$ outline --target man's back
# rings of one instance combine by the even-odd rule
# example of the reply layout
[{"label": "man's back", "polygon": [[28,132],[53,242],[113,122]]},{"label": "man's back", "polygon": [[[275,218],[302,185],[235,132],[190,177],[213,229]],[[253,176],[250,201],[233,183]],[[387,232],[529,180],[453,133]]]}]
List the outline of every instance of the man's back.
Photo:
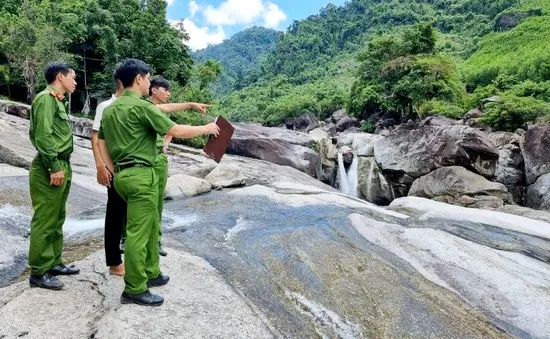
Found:
[{"label": "man's back", "polygon": [[141,164],[152,167],[156,154],[157,133],[165,134],[168,129],[175,124],[162,114],[155,105],[145,100],[141,99],[137,93],[130,91],[125,91],[121,96],[105,109],[100,129],[100,138],[105,139],[110,155],[115,166],[123,166],[135,164]]}]

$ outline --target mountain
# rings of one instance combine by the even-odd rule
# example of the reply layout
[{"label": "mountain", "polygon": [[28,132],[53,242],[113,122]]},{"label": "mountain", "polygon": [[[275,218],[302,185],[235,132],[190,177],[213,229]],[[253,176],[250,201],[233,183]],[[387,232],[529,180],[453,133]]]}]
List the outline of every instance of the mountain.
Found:
[{"label": "mountain", "polygon": [[260,70],[259,66],[264,58],[275,49],[278,40],[282,34],[282,32],[261,27],[252,27],[236,34],[232,37],[217,45],[210,46],[202,50],[197,51],[192,54],[193,59],[198,63],[202,63],[210,59],[216,60],[225,68],[219,82],[213,88],[216,95],[221,95],[226,94],[230,91],[240,89],[257,80]]},{"label": "mountain", "polygon": [[[241,89],[232,91],[218,101],[219,112],[235,120],[259,122],[270,125],[279,124],[287,118],[307,112],[313,113],[323,119],[336,109],[368,100],[350,96],[354,84],[369,81],[368,87],[375,84],[358,73],[366,60],[375,61],[371,58],[361,59],[361,55],[367,53],[371,42],[381,38],[398,43],[406,51],[411,26],[421,23],[428,23],[435,29],[435,47],[424,54],[396,54],[379,67],[378,71],[386,70],[403,58],[426,64],[430,67],[451,67],[440,74],[454,77],[449,86],[462,87],[460,91],[453,89],[455,93],[468,91],[467,96],[453,95],[453,102],[442,102],[438,96],[421,97],[406,111],[410,114],[420,114],[420,105],[431,115],[440,109],[443,113],[451,106],[453,116],[472,108],[477,97],[471,93],[476,91],[491,94],[510,89],[482,90],[500,77],[518,75],[516,82],[531,81],[538,83],[549,78],[546,60],[550,60],[550,37],[548,26],[550,0],[351,0],[342,6],[328,5],[317,14],[293,23],[284,34],[280,36],[273,51],[265,57],[258,59],[261,72],[256,81]],[[385,114],[400,107],[386,101],[375,107]],[[379,44],[380,58],[384,59],[384,46]],[[405,67],[407,77],[414,79],[413,72]],[[406,76],[400,73],[400,79],[390,79],[396,83]],[[397,94],[389,91],[389,102]],[[427,76],[426,70],[416,69],[423,76]],[[430,83],[419,81],[418,86]],[[541,110],[536,115],[547,114]],[[378,91],[376,86],[368,89]],[[542,84],[542,91],[548,87]]]}]

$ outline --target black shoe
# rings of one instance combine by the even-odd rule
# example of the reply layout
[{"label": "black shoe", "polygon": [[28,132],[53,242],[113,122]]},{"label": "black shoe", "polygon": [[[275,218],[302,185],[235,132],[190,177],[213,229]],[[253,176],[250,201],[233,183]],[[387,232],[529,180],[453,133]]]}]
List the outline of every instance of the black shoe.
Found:
[{"label": "black shoe", "polygon": [[167,252],[163,249],[161,242],[159,242],[159,255],[161,256],[165,256],[163,257],[167,256]]},{"label": "black shoe", "polygon": [[147,282],[147,286],[150,287],[157,287],[165,285],[169,282],[170,278],[170,277],[161,273],[160,273],[158,277],[151,279],[150,278]]},{"label": "black shoe", "polygon": [[39,276],[31,275],[29,279],[30,287],[36,287],[53,290],[59,290],[63,288],[64,284],[64,283],[49,273]]},{"label": "black shoe", "polygon": [[60,275],[74,275],[79,273],[81,269],[76,268],[75,265],[73,265],[67,266],[63,264],[59,264],[50,269],[49,273],[55,276]]},{"label": "black shoe", "polygon": [[121,242],[120,247],[120,252],[122,255],[125,251],[125,243],[123,242]]},{"label": "black shoe", "polygon": [[163,304],[164,298],[160,296],[153,294],[148,290],[140,294],[130,294],[123,292],[121,299],[121,304],[132,304],[132,303],[144,306],[159,306]]}]

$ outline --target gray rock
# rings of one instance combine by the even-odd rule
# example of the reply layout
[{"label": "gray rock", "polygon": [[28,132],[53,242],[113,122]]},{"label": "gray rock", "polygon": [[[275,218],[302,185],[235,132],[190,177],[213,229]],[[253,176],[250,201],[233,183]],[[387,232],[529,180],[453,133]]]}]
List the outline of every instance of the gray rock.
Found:
[{"label": "gray rock", "polygon": [[463,118],[465,121],[470,119],[479,118],[483,116],[484,114],[479,108],[475,108],[464,114]]},{"label": "gray rock", "polygon": [[524,161],[519,146],[512,144],[508,144],[499,149],[499,159],[495,176],[495,180],[508,186],[524,185]]},{"label": "gray rock", "polygon": [[520,145],[525,163],[525,170],[526,184],[531,185],[536,182],[539,177],[550,172],[550,125],[544,125],[542,126],[534,126],[523,134],[520,140]]},{"label": "gray rock", "polygon": [[498,131],[500,132],[495,132],[487,133],[485,136],[495,144],[497,148],[500,148],[506,145],[510,144],[519,145],[520,141],[520,136],[517,134],[509,132],[504,132]]},{"label": "gray rock", "polygon": [[210,192],[212,187],[211,183],[205,180],[197,178],[183,174],[175,174],[177,175],[170,176],[167,181],[167,185],[165,193],[165,198],[168,200],[190,197]]},{"label": "gray rock", "polygon": [[344,116],[344,117],[340,119],[336,125],[336,129],[338,132],[342,132],[351,128],[356,127],[360,127],[360,123],[357,119],[349,117],[350,116]]},{"label": "gray rock", "polygon": [[391,186],[381,172],[373,157],[359,157],[358,170],[358,179],[359,191],[363,199],[377,205],[389,205],[393,199],[393,192]]},{"label": "gray rock", "polygon": [[338,137],[337,144],[339,147],[344,146],[350,146],[354,150],[356,150],[359,156],[374,156],[374,145],[375,141],[380,139],[383,137],[375,134],[361,133],[343,133]]},{"label": "gray rock", "polygon": [[244,186],[246,183],[246,179],[238,167],[234,166],[223,165],[219,165],[210,173],[206,176],[205,180],[209,182],[213,187],[218,188],[223,188]]},{"label": "gray rock", "polygon": [[310,175],[315,178],[319,178],[319,173],[321,169],[321,162],[318,154],[312,149],[317,142],[307,134],[275,128],[269,128],[253,125],[235,124],[235,133],[228,146],[227,153],[259,159],[282,165],[291,166]]},{"label": "gray rock", "polygon": [[545,174],[539,177],[535,183],[527,188],[526,197],[526,206],[530,208],[535,209],[550,210],[550,172],[549,174]]},{"label": "gray rock", "polygon": [[93,120],[85,118],[81,118],[72,116],[70,116],[71,126],[72,124],[72,130],[74,135],[80,137],[87,139],[91,139],[93,128],[92,130],[93,124]]},{"label": "gray rock", "polygon": [[328,133],[322,128],[318,128],[311,130],[308,134],[317,142],[319,142],[324,139],[329,139],[330,137]]},{"label": "gray rock", "polygon": [[295,118],[290,118],[285,121],[285,125],[287,129],[297,131],[301,131],[308,132],[318,127],[320,123],[313,113],[307,113]]},{"label": "gray rock", "polygon": [[546,211],[536,210],[529,208],[516,205],[505,205],[496,210],[499,212],[510,214],[541,221],[548,223],[550,223],[550,212]]},{"label": "gray rock", "polygon": [[406,176],[414,179],[427,174],[440,167],[459,165],[467,168],[488,178],[494,177],[499,154],[496,146],[480,132],[467,126],[454,126],[427,126],[417,129],[408,129],[402,128],[394,130],[384,138],[375,140],[374,145],[374,152],[376,160],[386,176],[392,183],[397,198],[402,191],[406,196],[407,189],[406,185],[400,188],[395,187],[396,183],[404,183],[412,181],[401,177]]},{"label": "gray rock", "polygon": [[413,183],[408,195],[432,199],[456,205],[479,208],[497,208],[503,205],[503,202],[508,199],[508,193],[507,188],[503,184],[491,182],[479,175],[469,171],[462,167],[455,166],[438,169],[425,176],[418,179]]},{"label": "gray rock", "polygon": [[337,124],[341,121],[340,120],[347,116],[346,110],[342,109],[341,110],[335,111],[328,120],[334,124],[336,125]]},{"label": "gray rock", "polygon": [[425,118],[418,123],[418,127],[431,126],[448,126],[457,124],[457,120],[456,120],[442,116],[436,115]]},{"label": "gray rock", "polygon": [[30,118],[31,106],[29,105],[16,102],[8,101],[4,100],[0,100],[0,112],[3,112],[7,114],[16,116],[21,118],[28,119]]},{"label": "gray rock", "polygon": [[169,248],[170,255],[163,260],[163,269],[172,277],[169,285],[153,291],[165,297],[165,302],[162,307],[154,308],[132,305],[121,305],[119,300],[124,286],[123,279],[107,274],[102,251],[76,264],[83,270],[78,276],[60,278],[67,284],[62,292],[56,292],[54,304],[52,294],[40,289],[30,289],[26,281],[1,290],[0,294],[8,299],[0,304],[0,317],[3,321],[0,336],[10,338],[24,337],[31,338],[57,338],[61,339],[84,338],[111,338],[115,339],[134,338],[167,338],[174,337],[205,338],[209,337],[224,338],[271,338],[277,336],[268,327],[260,314],[248,305],[248,301],[237,293],[221,276],[218,272],[203,259]]}]

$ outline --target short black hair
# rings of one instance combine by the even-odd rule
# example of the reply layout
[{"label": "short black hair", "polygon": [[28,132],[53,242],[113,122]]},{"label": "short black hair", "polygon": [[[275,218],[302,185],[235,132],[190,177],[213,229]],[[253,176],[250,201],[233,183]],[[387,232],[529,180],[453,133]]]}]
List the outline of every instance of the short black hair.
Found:
[{"label": "short black hair", "polygon": [[113,79],[116,83],[117,80],[120,80],[119,76],[118,71],[122,63],[117,63],[115,66],[113,73]]},{"label": "short black hair", "polygon": [[167,80],[161,77],[156,77],[152,79],[150,83],[149,96],[153,95],[152,94],[152,89],[161,87],[166,89],[169,90],[171,89],[171,83]]},{"label": "short black hair", "polygon": [[68,63],[62,62],[51,62],[47,64],[45,71],[45,77],[48,84],[50,84],[54,82],[58,74],[68,75],[67,74],[73,69]]},{"label": "short black hair", "polygon": [[125,88],[132,86],[138,74],[143,76],[149,73],[153,70],[143,61],[136,59],[125,59],[116,70],[115,78],[119,78]]}]

